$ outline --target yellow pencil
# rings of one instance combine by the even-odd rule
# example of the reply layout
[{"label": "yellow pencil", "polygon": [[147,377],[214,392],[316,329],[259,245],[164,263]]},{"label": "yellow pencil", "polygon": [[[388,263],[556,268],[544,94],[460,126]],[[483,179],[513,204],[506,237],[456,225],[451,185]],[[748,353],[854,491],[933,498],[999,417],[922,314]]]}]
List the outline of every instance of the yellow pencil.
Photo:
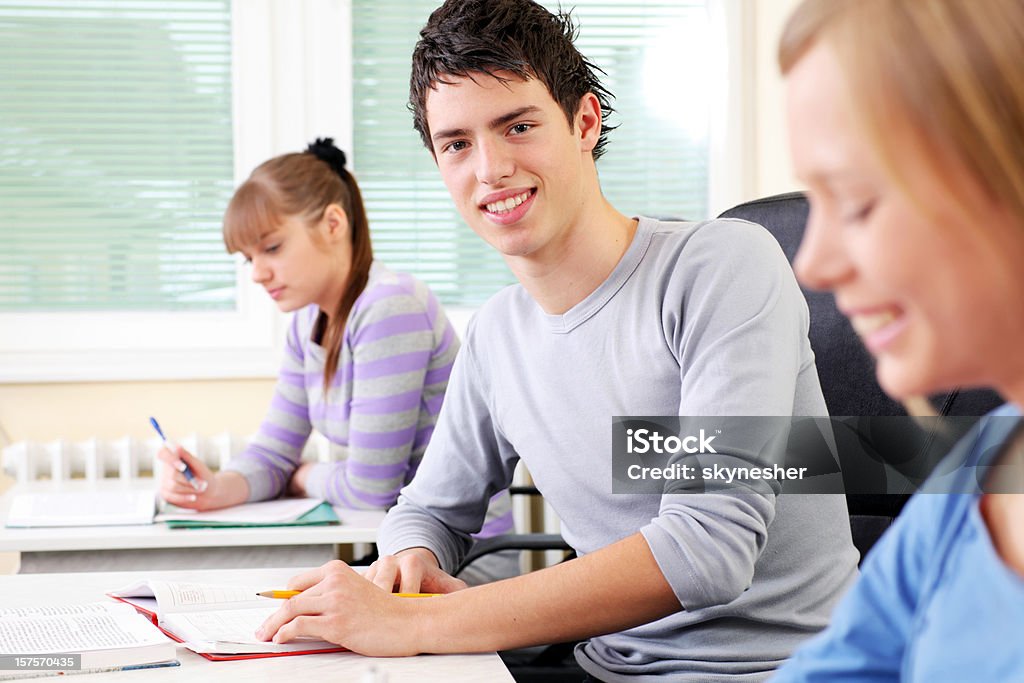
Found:
[{"label": "yellow pencil", "polygon": [[[302,591],[288,590],[269,590],[257,593],[258,596],[276,599],[288,599],[300,594]],[[435,597],[443,594],[435,593],[395,593],[396,597],[409,598],[418,598]]]},{"label": "yellow pencil", "polygon": [[287,599],[298,595],[302,591],[288,590],[270,590],[257,593],[258,596],[262,597],[278,599]]}]

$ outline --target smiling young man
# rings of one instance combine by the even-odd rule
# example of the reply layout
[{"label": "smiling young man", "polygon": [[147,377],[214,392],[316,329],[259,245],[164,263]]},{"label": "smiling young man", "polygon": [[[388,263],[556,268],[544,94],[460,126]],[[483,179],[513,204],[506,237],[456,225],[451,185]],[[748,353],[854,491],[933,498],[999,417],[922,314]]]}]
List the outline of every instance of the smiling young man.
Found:
[{"label": "smiling young man", "polygon": [[[291,585],[304,591],[268,620],[260,634],[279,641],[312,634],[368,654],[487,651],[590,637],[576,649],[581,667],[598,680],[764,680],[804,638],[825,627],[832,606],[855,576],[856,559],[842,497],[728,493],[612,494],[612,420],[616,415],[822,415],[826,413],[807,336],[807,309],[782,251],[766,231],[746,222],[667,223],[620,214],[602,195],[595,163],[606,143],[608,97],[592,66],[574,47],[572,22],[528,0],[451,0],[431,15],[414,53],[410,96],[416,124],[461,214],[474,231],[501,254],[520,283],[495,295],[471,322],[426,459],[381,528],[379,543],[383,556],[363,579],[339,562],[298,576]],[[489,496],[507,486],[520,458],[561,519],[563,533],[580,558],[517,578],[468,589],[450,576],[482,522]],[[387,594],[393,590],[451,593],[431,600],[403,600]]]}]

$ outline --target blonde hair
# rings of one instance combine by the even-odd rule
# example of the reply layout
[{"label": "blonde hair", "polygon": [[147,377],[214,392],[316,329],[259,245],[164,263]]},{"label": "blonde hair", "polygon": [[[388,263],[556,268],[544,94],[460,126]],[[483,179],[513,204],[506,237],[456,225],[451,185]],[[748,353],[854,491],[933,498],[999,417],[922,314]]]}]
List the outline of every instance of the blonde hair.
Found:
[{"label": "blonde hair", "polygon": [[228,252],[233,253],[254,245],[288,219],[294,217],[301,218],[311,229],[322,217],[329,204],[339,205],[348,217],[352,249],[352,262],[344,291],[323,329],[321,344],[326,352],[323,385],[325,395],[337,371],[346,320],[356,300],[365,288],[373,258],[368,221],[360,191],[354,177],[343,168],[344,156],[337,149],[342,163],[336,168],[309,152],[284,154],[261,164],[236,191],[227,208],[223,223],[223,237]]},{"label": "blonde hair", "polygon": [[833,49],[847,79],[855,114],[892,180],[927,212],[928,200],[915,194],[917,186],[910,175],[921,168],[907,164],[905,143],[966,214],[971,216],[969,198],[979,196],[1006,211],[1024,231],[1024,1],[1016,0],[805,0],[789,19],[780,42],[778,60],[784,75],[819,41]]}]

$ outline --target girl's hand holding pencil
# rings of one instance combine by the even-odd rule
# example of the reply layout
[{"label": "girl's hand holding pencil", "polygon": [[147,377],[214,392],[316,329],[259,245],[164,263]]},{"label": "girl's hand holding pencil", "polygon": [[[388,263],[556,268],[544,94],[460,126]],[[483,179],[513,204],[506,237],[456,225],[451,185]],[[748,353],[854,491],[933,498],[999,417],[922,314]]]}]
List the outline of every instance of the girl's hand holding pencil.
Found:
[{"label": "girl's hand holding pencil", "polygon": [[182,447],[166,437],[155,419],[150,418],[150,422],[163,441],[163,446],[156,456],[164,464],[159,475],[159,494],[162,499],[179,507],[201,511],[218,509],[247,502],[249,494],[248,483],[242,475],[236,472],[221,472],[214,474],[206,464]]}]

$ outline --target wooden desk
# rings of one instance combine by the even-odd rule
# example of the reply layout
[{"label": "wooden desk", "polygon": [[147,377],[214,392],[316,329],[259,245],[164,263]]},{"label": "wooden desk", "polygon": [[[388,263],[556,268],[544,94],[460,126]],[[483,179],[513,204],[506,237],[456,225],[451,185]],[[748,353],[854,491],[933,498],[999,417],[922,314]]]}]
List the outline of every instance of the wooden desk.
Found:
[{"label": "wooden desk", "polygon": [[162,524],[126,526],[38,528],[4,528],[13,497],[22,492],[46,492],[95,490],[106,491],[156,488],[152,480],[141,479],[130,482],[108,480],[92,483],[82,481],[60,482],[34,482],[14,486],[0,497],[0,551],[22,552],[22,572],[193,568],[263,566],[312,566],[337,556],[336,545],[374,542],[384,513],[380,511],[357,511],[335,508],[342,525],[329,526],[217,529],[171,529]]},{"label": "wooden desk", "polygon": [[[513,679],[496,654],[466,655],[426,655],[404,658],[370,658],[352,653],[333,653],[227,662],[211,662],[179,646],[180,667],[89,674],[79,679],[82,683],[131,682],[157,683],[168,681],[198,683],[228,681],[242,683],[255,682],[278,683],[291,680],[312,681],[362,681],[367,672],[375,667],[389,683],[440,681],[448,683],[512,683]],[[185,581],[283,586],[288,578],[296,572],[292,569],[251,569],[241,570],[166,571],[160,572],[118,572],[0,576],[0,604],[7,607],[84,603],[107,599],[103,593],[146,577]]]}]

